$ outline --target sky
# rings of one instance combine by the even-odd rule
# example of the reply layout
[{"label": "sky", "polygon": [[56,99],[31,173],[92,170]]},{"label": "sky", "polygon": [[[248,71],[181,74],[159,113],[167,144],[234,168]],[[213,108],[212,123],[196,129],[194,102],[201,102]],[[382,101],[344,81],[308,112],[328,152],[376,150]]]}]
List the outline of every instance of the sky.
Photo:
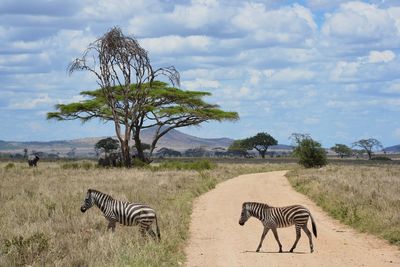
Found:
[{"label": "sky", "polygon": [[205,100],[229,111],[237,111],[241,119],[236,122],[209,122],[197,127],[182,128],[183,132],[201,137],[226,137],[237,139],[252,136],[259,132],[267,132],[283,144],[288,144],[291,133],[308,133],[325,147],[340,143],[348,145],[363,138],[375,138],[381,141],[384,147],[400,144],[400,0],[343,1],[333,0],[278,1],[210,0],[174,1],[168,0],[0,0],[0,140],[27,141],[67,140],[77,138],[114,135],[113,125],[95,121],[83,124],[78,121],[59,122],[46,120],[46,112],[55,111],[54,104],[81,101],[80,91],[96,89],[96,79],[88,72],[79,72],[69,75],[66,70],[69,63],[81,55],[87,46],[114,26],[119,26],[126,35],[134,36],[148,52],[154,68],[174,65],[181,75],[181,89],[206,91],[213,94]]}]

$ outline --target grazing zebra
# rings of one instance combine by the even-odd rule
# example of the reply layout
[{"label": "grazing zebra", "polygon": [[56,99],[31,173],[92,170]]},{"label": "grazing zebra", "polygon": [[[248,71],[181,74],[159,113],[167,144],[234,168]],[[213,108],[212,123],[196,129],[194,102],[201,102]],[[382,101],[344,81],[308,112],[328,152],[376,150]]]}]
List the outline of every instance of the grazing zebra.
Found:
[{"label": "grazing zebra", "polygon": [[[83,205],[81,207],[81,212],[84,212],[95,205],[102,211],[105,217],[109,222],[107,230],[111,228],[114,233],[117,222],[126,226],[138,225],[140,232],[144,238],[146,232],[156,240],[160,241],[161,239],[156,214],[153,209],[146,205],[119,201],[104,193],[90,188],[87,192]],[[157,237],[151,227],[154,221],[156,225]]]},{"label": "grazing zebra", "polygon": [[309,210],[301,205],[297,205],[282,207],[272,207],[266,204],[253,202],[244,202],[242,206],[242,210],[239,222],[240,225],[244,225],[247,220],[252,216],[258,219],[263,223],[264,227],[260,242],[257,248],[256,252],[259,252],[265,237],[269,230],[271,229],[279,246],[279,252],[282,252],[282,246],[278,238],[277,228],[287,227],[295,225],[296,233],[296,239],[290,251],[291,253],[295,249],[301,235],[301,227],[307,235],[309,239],[311,254],[313,250],[312,236],[307,226],[308,219],[311,218],[313,232],[315,237],[317,237],[317,229],[313,218]]},{"label": "grazing zebra", "polygon": [[31,168],[32,166],[35,167],[37,166],[37,163],[39,160],[40,159],[38,155],[30,155],[28,158],[28,163]]}]

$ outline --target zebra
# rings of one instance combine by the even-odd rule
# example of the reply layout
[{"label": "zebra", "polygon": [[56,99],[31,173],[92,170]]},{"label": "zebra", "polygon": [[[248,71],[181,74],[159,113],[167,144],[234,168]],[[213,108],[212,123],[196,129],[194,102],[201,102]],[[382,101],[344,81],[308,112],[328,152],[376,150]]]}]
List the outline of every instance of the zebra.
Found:
[{"label": "zebra", "polygon": [[28,163],[30,167],[37,167],[37,163],[39,160],[40,159],[38,155],[34,154],[36,155],[30,155],[28,158]]},{"label": "zebra", "polygon": [[309,210],[303,206],[299,205],[295,205],[283,207],[272,207],[267,204],[254,202],[244,202],[242,205],[242,210],[239,222],[239,224],[243,226],[248,219],[253,216],[261,221],[264,227],[260,242],[255,252],[259,252],[265,237],[269,230],[271,229],[279,246],[279,252],[282,253],[282,246],[278,238],[277,228],[287,227],[295,225],[296,233],[296,239],[290,251],[291,253],[295,249],[301,235],[301,228],[308,235],[311,253],[314,252],[312,240],[312,236],[307,226],[308,219],[311,218],[313,232],[315,237],[317,237],[317,231],[315,222]]},{"label": "zebra", "polygon": [[[112,232],[115,232],[116,222],[119,222],[120,224],[130,226],[135,225],[139,225],[139,231],[144,238],[146,233],[146,232],[153,238],[159,242],[161,239],[160,232],[158,224],[156,212],[149,206],[142,204],[119,201],[112,198],[111,196],[94,189],[88,189],[84,202],[80,209],[82,213],[83,213],[94,205],[96,205],[103,213],[103,214],[108,221],[108,225],[107,230],[112,229]],[[154,232],[151,227],[154,222],[156,226],[157,236]]]}]

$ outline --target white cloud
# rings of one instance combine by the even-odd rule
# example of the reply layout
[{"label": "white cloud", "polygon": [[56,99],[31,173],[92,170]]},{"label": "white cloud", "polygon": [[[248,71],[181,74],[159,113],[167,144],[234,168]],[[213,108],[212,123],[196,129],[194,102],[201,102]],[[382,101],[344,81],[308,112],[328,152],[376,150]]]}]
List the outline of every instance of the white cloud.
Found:
[{"label": "white cloud", "polygon": [[379,8],[375,5],[359,2],[348,2],[341,5],[340,9],[336,12],[328,15],[327,16],[322,28],[322,33],[329,38],[339,39],[339,43],[345,41],[352,44],[360,42],[364,45],[376,46],[380,44],[389,45],[394,45],[400,40],[400,31],[398,19],[394,16],[398,11]]},{"label": "white cloud", "polygon": [[219,81],[215,80],[211,80],[199,78],[197,78],[193,80],[187,80],[182,82],[182,86],[184,89],[191,90],[198,90],[215,89],[221,87],[221,85]]},{"label": "white cloud", "polygon": [[33,109],[43,105],[54,103],[54,100],[50,98],[48,94],[39,94],[36,98],[32,99],[26,99],[22,101],[16,102],[11,103],[9,107],[11,109]]},{"label": "white cloud", "polygon": [[395,59],[396,55],[390,50],[387,50],[383,51],[370,51],[368,58],[370,64],[371,63],[382,63],[380,62],[386,63],[391,61]]},{"label": "white cloud", "polygon": [[276,82],[296,82],[307,81],[311,80],[315,77],[316,73],[313,71],[305,69],[283,68],[285,69],[280,70],[276,70],[271,73],[272,72],[267,72],[267,74],[271,81]]},{"label": "white cloud", "polygon": [[273,10],[267,10],[265,5],[260,3],[245,3],[243,7],[236,14],[232,19],[232,25],[236,28],[246,32],[250,37],[251,35],[256,42],[277,43],[288,43],[297,42],[298,44],[303,43],[307,43],[308,38],[312,37],[313,33],[317,28],[317,26],[313,19],[311,12],[306,8],[296,4]]},{"label": "white cloud", "polygon": [[336,81],[352,79],[355,77],[358,72],[358,71],[360,64],[359,62],[352,62],[341,61],[337,62],[335,67],[331,72],[330,76],[331,80]]},{"label": "white cloud", "polygon": [[173,35],[175,36],[164,36],[156,38],[145,38],[140,41],[141,45],[147,49],[152,55],[164,55],[177,53],[179,54],[192,53],[196,53],[196,51],[200,51],[204,52],[208,50],[212,43],[211,37],[203,36],[189,36],[185,37],[179,36]]}]

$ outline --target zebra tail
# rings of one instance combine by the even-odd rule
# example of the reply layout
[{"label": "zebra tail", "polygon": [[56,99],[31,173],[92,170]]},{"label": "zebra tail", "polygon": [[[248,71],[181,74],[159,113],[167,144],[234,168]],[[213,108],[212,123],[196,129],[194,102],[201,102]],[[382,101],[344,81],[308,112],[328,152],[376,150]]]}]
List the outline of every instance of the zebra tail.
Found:
[{"label": "zebra tail", "polygon": [[317,230],[315,222],[310,212],[309,212],[312,224],[312,230],[315,237],[317,238]]},{"label": "zebra tail", "polygon": [[155,218],[156,224],[157,236],[159,241],[161,241],[160,229],[159,231],[159,229],[157,215]]}]

